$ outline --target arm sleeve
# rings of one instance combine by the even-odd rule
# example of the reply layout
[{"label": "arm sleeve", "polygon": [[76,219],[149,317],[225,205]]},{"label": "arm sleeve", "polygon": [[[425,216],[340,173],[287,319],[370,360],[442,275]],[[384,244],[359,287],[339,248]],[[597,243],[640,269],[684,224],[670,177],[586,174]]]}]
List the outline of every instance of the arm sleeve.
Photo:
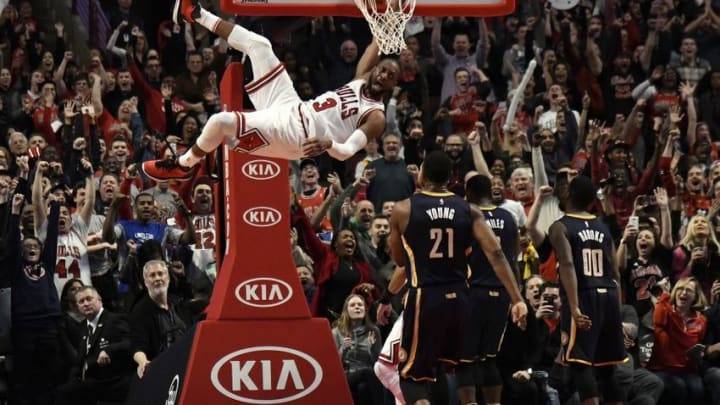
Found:
[{"label": "arm sleeve", "polygon": [[341,161],[343,161],[353,156],[355,153],[364,148],[367,143],[367,135],[360,129],[356,129],[344,143],[338,143],[333,140],[332,147],[328,150],[328,154],[332,157]]}]

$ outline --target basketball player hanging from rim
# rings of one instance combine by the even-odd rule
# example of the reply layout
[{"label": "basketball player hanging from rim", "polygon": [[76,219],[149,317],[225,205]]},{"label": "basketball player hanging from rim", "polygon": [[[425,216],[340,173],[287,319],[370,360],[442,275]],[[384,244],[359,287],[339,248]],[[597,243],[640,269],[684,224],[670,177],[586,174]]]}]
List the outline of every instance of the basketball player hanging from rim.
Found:
[{"label": "basketball player hanging from rim", "polygon": [[292,81],[273,51],[269,40],[240,26],[224,21],[201,7],[196,0],[176,0],[173,17],[176,23],[182,18],[189,22],[197,22],[226,40],[232,48],[242,51],[251,59],[254,81],[244,86],[257,111],[252,112],[221,112],[211,116],[192,148],[176,158],[143,162],[143,169],[147,176],[157,181],[192,178],[200,161],[225,141],[232,149],[256,155],[290,160],[319,155],[325,151],[338,160],[348,159],[365,146],[368,141],[381,137],[385,128],[385,119],[383,99],[397,84],[399,65],[392,58],[380,61],[379,48],[374,38],[358,62],[355,79],[337,90],[326,92],[313,100],[302,102],[294,89]]}]

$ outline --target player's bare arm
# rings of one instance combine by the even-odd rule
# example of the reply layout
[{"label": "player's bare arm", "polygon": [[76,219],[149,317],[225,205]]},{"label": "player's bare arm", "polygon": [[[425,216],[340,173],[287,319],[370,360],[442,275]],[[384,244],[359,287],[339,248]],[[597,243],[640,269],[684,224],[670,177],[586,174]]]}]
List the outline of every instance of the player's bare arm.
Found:
[{"label": "player's bare arm", "polygon": [[385,129],[386,122],[384,113],[381,111],[372,111],[364,121],[351,135],[343,144],[336,142],[330,137],[322,135],[309,138],[303,144],[303,152],[305,156],[314,157],[319,155],[326,151],[332,157],[342,161],[347,159],[364,148],[369,140],[378,139],[381,137]]},{"label": "player's bare arm", "polygon": [[580,329],[586,330],[591,327],[591,321],[589,317],[583,314],[580,310],[578,302],[577,281],[573,261],[571,254],[571,247],[566,235],[566,227],[560,222],[556,222],[549,228],[549,238],[558,262],[560,280],[566,293],[570,312],[576,323]]},{"label": "player's bare arm", "polygon": [[493,270],[508,292],[513,304],[512,312],[513,322],[517,324],[521,329],[525,329],[525,324],[527,312],[527,307],[520,293],[516,279],[499,242],[492,230],[485,221],[483,213],[475,206],[471,204],[471,209],[473,217],[473,233],[475,238],[479,243],[483,251],[493,268]]},{"label": "player's bare arm", "polygon": [[613,269],[613,279],[615,280],[616,284],[618,299],[619,304],[622,311],[622,297],[621,282],[620,267],[616,252],[616,249],[614,245],[612,245],[612,255],[613,261],[612,259]]},{"label": "player's bare arm", "polygon": [[403,266],[396,266],[389,282],[387,289],[392,294],[397,294],[402,288],[405,284],[407,280],[405,270]]},{"label": "player's bare arm", "polygon": [[378,63],[380,60],[380,54],[378,46],[374,37],[371,42],[366,48],[357,65],[355,79],[367,79],[370,72]]},{"label": "player's bare arm", "polygon": [[376,320],[379,325],[383,326],[388,324],[392,311],[392,306],[390,302],[391,298],[399,292],[405,284],[407,279],[404,267],[400,266],[396,266],[394,270],[387,288],[383,293],[379,301],[379,304],[376,311]]},{"label": "player's bare arm", "polygon": [[394,262],[399,266],[405,266],[405,259],[403,247],[402,236],[408,224],[410,213],[410,199],[406,199],[396,203],[393,209],[390,221],[390,236],[391,256]]}]

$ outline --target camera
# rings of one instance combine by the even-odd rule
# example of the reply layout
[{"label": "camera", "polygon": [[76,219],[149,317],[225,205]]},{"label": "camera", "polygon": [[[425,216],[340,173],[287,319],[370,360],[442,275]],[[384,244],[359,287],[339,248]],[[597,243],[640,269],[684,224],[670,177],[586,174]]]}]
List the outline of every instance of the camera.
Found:
[{"label": "camera", "polygon": [[542,304],[545,305],[554,307],[555,303],[554,301],[555,301],[554,297],[549,295],[546,295],[542,297],[543,301]]},{"label": "camera", "polygon": [[602,188],[608,185],[613,186],[615,185],[616,181],[616,179],[614,175],[610,174],[607,178],[600,180],[598,184],[600,188]]}]

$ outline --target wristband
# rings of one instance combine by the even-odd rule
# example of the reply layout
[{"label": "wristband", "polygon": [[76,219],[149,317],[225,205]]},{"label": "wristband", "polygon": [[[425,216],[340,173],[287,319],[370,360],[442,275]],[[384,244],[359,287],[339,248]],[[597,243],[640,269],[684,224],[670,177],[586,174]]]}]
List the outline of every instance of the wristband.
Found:
[{"label": "wristband", "polygon": [[395,294],[394,294],[390,292],[386,289],[383,293],[379,300],[379,303],[384,304],[389,304],[392,298]]}]

